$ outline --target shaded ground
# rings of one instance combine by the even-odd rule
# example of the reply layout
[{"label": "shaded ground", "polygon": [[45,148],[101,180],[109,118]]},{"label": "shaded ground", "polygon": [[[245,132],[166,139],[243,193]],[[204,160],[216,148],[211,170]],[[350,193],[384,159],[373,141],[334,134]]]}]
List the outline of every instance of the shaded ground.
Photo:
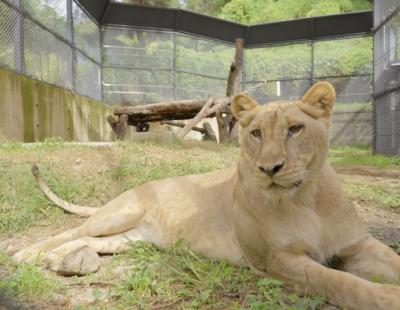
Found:
[{"label": "shaded ground", "polygon": [[[47,148],[41,147],[28,150],[0,150],[0,214],[0,249],[9,255],[28,245],[78,225],[84,220],[71,215],[66,215],[56,209],[43,198],[27,171],[30,162],[39,161],[45,168],[44,173],[49,182],[61,196],[70,200],[95,207],[100,206],[126,189],[152,179],[160,179],[168,176],[203,172],[231,165],[238,158],[238,149],[231,147],[223,147],[205,143],[200,146],[188,144],[173,146],[126,144],[111,148],[94,149],[78,147],[72,148],[50,144]],[[36,309],[137,308],[169,309],[197,307],[211,309],[253,307],[268,304],[283,309],[282,300],[298,309],[308,309],[322,303],[318,300],[302,299],[282,287],[280,283],[265,283],[245,269],[205,262],[195,257],[185,259],[186,252],[179,254],[184,258],[174,261],[175,252],[158,250],[144,245],[125,255],[102,257],[102,267],[98,273],[84,277],[59,277],[48,271],[41,271],[50,282],[52,294],[17,292],[17,299],[24,300],[24,307]],[[400,251],[400,170],[396,167],[382,167],[338,164],[336,168],[339,173],[345,189],[371,233]],[[0,256],[0,279],[20,271],[19,267],[7,267],[13,264]],[[157,279],[160,270],[170,267],[172,271],[165,274],[166,279]],[[155,278],[158,286],[165,291],[152,292],[150,288]],[[19,217],[23,212],[23,206],[29,210],[30,217]],[[23,279],[16,278],[17,286],[23,286]],[[24,228],[12,223],[27,223]],[[216,287],[213,291],[207,292],[207,287]],[[26,200],[27,195],[32,196],[32,200]],[[201,273],[198,278],[192,274]],[[195,271],[190,268],[193,262]],[[34,201],[41,201],[38,206]],[[22,209],[15,211],[16,206]],[[324,309],[331,307],[325,304]],[[34,277],[28,272],[29,278]],[[19,194],[21,188],[25,191]]]}]

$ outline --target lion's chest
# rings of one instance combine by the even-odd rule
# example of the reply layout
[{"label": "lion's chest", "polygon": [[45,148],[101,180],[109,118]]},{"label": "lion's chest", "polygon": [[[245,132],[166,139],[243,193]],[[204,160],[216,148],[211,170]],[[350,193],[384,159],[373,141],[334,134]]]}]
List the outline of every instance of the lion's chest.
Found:
[{"label": "lion's chest", "polygon": [[260,270],[268,270],[267,266],[269,258],[273,257],[276,251],[284,250],[299,254],[303,253],[307,254],[315,260],[322,263],[334,255],[336,251],[335,246],[330,247],[327,241],[329,237],[325,236],[324,221],[314,210],[301,208],[287,211],[281,210],[272,211],[256,216],[246,216],[243,214],[236,226],[238,237],[240,241],[242,249],[245,252],[247,260],[255,267]]}]

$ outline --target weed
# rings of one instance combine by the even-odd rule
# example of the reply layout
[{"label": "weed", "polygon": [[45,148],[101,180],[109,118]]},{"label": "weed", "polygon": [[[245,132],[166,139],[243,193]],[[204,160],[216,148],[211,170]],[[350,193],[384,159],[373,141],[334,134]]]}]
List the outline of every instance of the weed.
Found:
[{"label": "weed", "polygon": [[363,146],[353,147],[347,146],[345,147],[340,147],[332,148],[329,153],[329,158],[331,163],[335,165],[367,165],[379,167],[384,168],[384,167],[391,168],[400,168],[400,157],[390,157],[382,155],[373,155],[371,150],[369,147]]},{"label": "weed", "polygon": [[395,208],[400,207],[400,191],[394,191],[389,188],[385,187],[381,185],[361,184],[344,184],[344,189],[347,193],[353,197],[356,197],[365,200],[371,200],[377,204],[378,206],[382,206]]},{"label": "weed", "polygon": [[50,297],[56,289],[60,287],[60,283],[53,279],[47,279],[43,274],[38,267],[28,264],[17,264],[13,262],[11,258],[0,251],[0,266],[6,269],[1,271],[7,274],[0,279],[0,290],[10,295],[17,296],[24,298],[31,298],[39,296],[42,297]]},{"label": "weed", "polygon": [[174,246],[164,249],[160,249],[153,244],[145,242],[133,242],[124,253],[114,259],[128,259],[128,265],[132,266],[124,279],[117,289],[117,296],[124,305],[146,309],[151,307],[172,306],[183,309],[192,308],[225,308],[238,309],[243,307],[254,309],[313,309],[318,305],[323,303],[322,299],[304,298],[294,293],[288,294],[281,281],[258,277],[248,268],[234,266],[225,261],[208,260],[197,255],[187,248],[182,240]]}]

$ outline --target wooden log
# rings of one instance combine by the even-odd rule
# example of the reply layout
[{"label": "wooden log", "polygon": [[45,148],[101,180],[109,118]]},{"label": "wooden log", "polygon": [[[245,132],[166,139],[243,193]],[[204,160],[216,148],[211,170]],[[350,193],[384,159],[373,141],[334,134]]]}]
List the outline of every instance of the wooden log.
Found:
[{"label": "wooden log", "polygon": [[[138,126],[138,124],[150,122],[157,122],[171,120],[182,120],[193,119],[200,111],[202,107],[206,104],[207,100],[184,100],[180,101],[176,101],[164,102],[152,104],[129,107],[119,107],[114,110],[114,115],[118,116],[121,115],[128,115],[128,125]],[[215,100],[215,104],[219,108],[225,108],[230,102],[231,98],[220,98]],[[211,112],[213,112],[207,116],[214,118],[217,108],[212,107]]]},{"label": "wooden log", "polygon": [[128,115],[129,121],[128,120],[129,125],[134,125],[139,122],[152,122],[168,120],[179,120],[190,119],[197,115],[197,114],[205,104],[207,100],[183,100],[181,101],[175,101],[163,102],[151,104],[137,106],[127,107],[119,107],[114,110],[114,115],[119,115],[124,114]]}]

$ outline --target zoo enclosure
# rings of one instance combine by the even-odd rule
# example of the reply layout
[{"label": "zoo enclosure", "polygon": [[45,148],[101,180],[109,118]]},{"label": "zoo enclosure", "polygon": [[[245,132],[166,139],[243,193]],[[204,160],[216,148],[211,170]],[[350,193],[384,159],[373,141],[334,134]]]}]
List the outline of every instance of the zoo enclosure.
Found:
[{"label": "zoo enclosure", "polygon": [[[210,94],[224,96],[229,67],[234,55],[233,40],[239,36],[245,39],[243,74],[241,78],[242,87],[262,102],[278,99],[298,99],[312,83],[319,80],[330,80],[337,88],[339,107],[337,113],[342,114],[342,125],[335,134],[343,138],[346,143],[369,143],[372,137],[372,128],[369,123],[372,94],[372,39],[369,35],[372,25],[371,12],[366,12],[314,18],[252,26],[245,26],[181,10],[131,6],[104,0],[97,1],[81,0],[0,0],[0,65],[15,71],[96,99],[102,99],[111,104],[132,104],[173,99],[190,99],[203,98]],[[354,139],[354,131],[365,140]]]}]

